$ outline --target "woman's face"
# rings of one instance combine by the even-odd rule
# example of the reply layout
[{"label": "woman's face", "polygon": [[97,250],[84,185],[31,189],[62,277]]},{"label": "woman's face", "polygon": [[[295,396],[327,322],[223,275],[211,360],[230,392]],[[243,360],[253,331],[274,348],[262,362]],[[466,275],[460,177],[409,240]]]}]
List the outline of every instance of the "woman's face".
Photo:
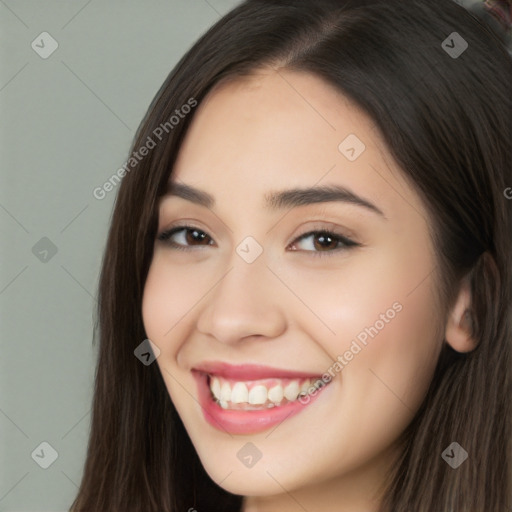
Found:
[{"label": "woman's face", "polygon": [[[251,78],[221,85],[200,105],[181,148],[170,181],[199,190],[198,195],[178,188],[160,202],[158,234],[183,225],[166,240],[157,240],[143,298],[143,316],[147,337],[161,350],[157,362],[170,395],[208,474],[222,487],[234,493],[249,496],[275,496],[285,511],[287,504],[319,507],[323,500],[338,496],[344,503],[369,504],[396,451],[393,444],[412,419],[427,391],[443,341],[437,311],[434,252],[429,236],[426,209],[391,158],[373,123],[342,95],[314,76],[295,72],[263,70]],[[317,389],[311,384],[323,381],[326,385]]]}]

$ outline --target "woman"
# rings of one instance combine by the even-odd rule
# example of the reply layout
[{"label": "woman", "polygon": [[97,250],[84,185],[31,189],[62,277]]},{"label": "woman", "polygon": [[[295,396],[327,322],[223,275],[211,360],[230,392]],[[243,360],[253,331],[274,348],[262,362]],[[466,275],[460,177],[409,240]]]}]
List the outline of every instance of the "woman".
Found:
[{"label": "woman", "polygon": [[186,53],[160,89],[138,131],[117,199],[102,268],[98,325],[100,342],[90,441],[82,483],[72,511],[233,511],[503,512],[512,507],[510,459],[512,204],[506,191],[512,185],[511,60],[501,38],[452,0],[364,2],[347,0],[291,1],[248,0],[227,14]]}]

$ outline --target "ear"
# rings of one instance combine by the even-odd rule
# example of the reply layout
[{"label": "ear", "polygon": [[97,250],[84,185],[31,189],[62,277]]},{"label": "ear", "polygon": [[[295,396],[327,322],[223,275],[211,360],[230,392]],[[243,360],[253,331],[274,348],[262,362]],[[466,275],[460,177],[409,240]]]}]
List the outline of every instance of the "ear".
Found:
[{"label": "ear", "polygon": [[476,341],[473,337],[472,327],[473,325],[471,313],[471,297],[469,276],[465,276],[461,283],[458,295],[454,305],[449,315],[445,329],[445,341],[456,351],[462,353],[469,352],[475,349],[477,345]]}]

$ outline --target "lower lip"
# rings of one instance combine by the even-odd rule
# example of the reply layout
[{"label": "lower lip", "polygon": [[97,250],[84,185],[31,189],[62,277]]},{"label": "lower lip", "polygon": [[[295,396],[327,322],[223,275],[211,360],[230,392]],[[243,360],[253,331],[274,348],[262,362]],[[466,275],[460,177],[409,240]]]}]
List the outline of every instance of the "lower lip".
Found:
[{"label": "lower lip", "polygon": [[193,371],[193,375],[198,385],[199,401],[206,421],[212,426],[219,430],[232,434],[250,434],[264,431],[280,423],[302,411],[313,403],[324,390],[326,386],[319,389],[315,395],[310,395],[309,400],[307,404],[303,404],[298,400],[282,406],[277,406],[266,409],[245,411],[224,409],[215,402],[208,384],[208,376],[204,373]]}]

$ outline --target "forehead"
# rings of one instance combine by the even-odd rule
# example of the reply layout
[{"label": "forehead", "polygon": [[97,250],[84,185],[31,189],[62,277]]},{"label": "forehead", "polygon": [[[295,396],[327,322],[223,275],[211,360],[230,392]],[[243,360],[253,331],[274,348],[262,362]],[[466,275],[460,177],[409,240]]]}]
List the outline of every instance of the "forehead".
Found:
[{"label": "forehead", "polygon": [[199,106],[183,142],[169,181],[180,181],[208,191],[219,203],[226,202],[261,208],[269,192],[284,189],[312,187],[316,185],[336,185],[343,186],[369,199],[390,217],[403,215],[412,210],[426,219],[427,215],[420,199],[392,158],[374,122],[341,93],[314,75],[283,70],[263,69],[250,76],[217,85]]}]

